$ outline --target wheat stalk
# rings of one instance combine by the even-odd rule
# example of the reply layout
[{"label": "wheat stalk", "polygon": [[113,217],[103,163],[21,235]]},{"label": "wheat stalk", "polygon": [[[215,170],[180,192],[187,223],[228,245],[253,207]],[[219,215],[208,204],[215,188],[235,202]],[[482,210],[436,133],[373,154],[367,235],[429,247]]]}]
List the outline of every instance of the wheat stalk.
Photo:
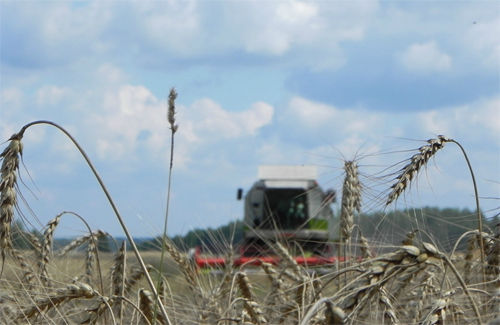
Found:
[{"label": "wheat stalk", "polygon": [[[357,163],[354,161],[345,161],[344,166],[345,175],[343,184],[340,219],[340,241],[342,248],[344,259],[345,257],[344,267],[347,267],[348,246],[350,247],[352,232],[354,225],[354,214],[355,212],[359,213],[361,209],[361,185],[359,180]],[[344,278],[344,282],[348,281],[346,280],[347,273]]]},{"label": "wheat stalk", "polygon": [[252,287],[249,280],[245,273],[239,271],[236,275],[236,281],[238,285],[240,292],[242,298],[244,298],[243,303],[244,303],[244,307],[246,311],[250,316],[253,322],[257,324],[262,324],[267,322],[259,305],[254,299],[252,293]]},{"label": "wheat stalk", "polygon": [[288,267],[283,273],[298,283],[302,283],[304,279],[307,280],[307,276],[304,274],[304,270],[300,267],[294,258],[293,258],[288,249],[286,249],[280,242],[276,242],[274,246],[276,251],[281,258],[281,263],[288,266]]},{"label": "wheat stalk", "polygon": [[279,276],[278,272],[273,266],[273,265],[269,263],[263,262],[261,266],[271,282],[271,287],[269,291],[271,301],[265,305],[271,310],[275,308],[276,300],[280,299],[279,300],[280,304],[284,302],[285,294],[283,287],[283,280]]},{"label": "wheat stalk", "polygon": [[24,232],[24,234],[28,239],[30,243],[36,254],[41,255],[42,245],[39,238],[34,234],[30,232]]},{"label": "wheat stalk", "polygon": [[[167,189],[166,206],[164,224],[162,236],[162,246],[160,260],[159,272],[157,282],[157,286],[160,286],[162,279],[161,277],[163,272],[163,265],[165,250],[168,249],[165,245],[167,240],[167,232],[168,220],[170,205],[171,190],[172,178],[173,162],[174,154],[174,136],[178,128],[178,124],[176,124],[175,116],[176,112],[175,107],[175,101],[178,95],[174,88],[171,88],[169,95],[167,115],[167,120],[170,125],[171,134],[170,151],[170,158]],[[160,303],[160,299],[157,299],[157,302]],[[154,312],[156,315],[156,306]]]},{"label": "wheat stalk", "polygon": [[466,283],[470,283],[470,278],[472,274],[473,253],[476,246],[475,247],[476,240],[472,235],[468,240],[465,258],[464,272],[465,278],[464,276],[464,280]]},{"label": "wheat stalk", "polygon": [[166,324],[166,321],[162,318],[160,314],[156,314],[154,311],[154,298],[152,293],[148,290],[144,289],[140,289],[139,292],[139,307],[143,314],[145,316],[149,323],[153,324],[155,320],[157,320],[162,324]]},{"label": "wheat stalk", "polygon": [[465,282],[459,273],[455,266],[447,256],[441,252],[433,245],[429,243],[424,242],[423,245],[426,251],[430,256],[434,256],[438,258],[443,260],[450,268],[453,272],[460,284],[470,302],[476,316],[476,320],[479,325],[481,324],[481,319],[479,310]]},{"label": "wheat stalk", "polygon": [[[96,325],[98,321],[100,316],[107,310],[113,311],[112,310],[111,305],[114,304],[115,299],[114,298],[102,297],[103,296],[99,297],[100,302],[94,307],[92,307],[85,309],[88,315],[86,319],[79,324],[85,324]],[[117,324],[113,313],[112,311],[110,314],[112,318],[113,324]]]},{"label": "wheat stalk", "polygon": [[354,224],[354,213],[357,212],[359,213],[361,209],[361,184],[359,180],[357,164],[353,161],[346,161],[344,165],[345,175],[342,191],[341,213],[340,220],[340,224],[342,239],[346,244],[350,240],[352,231]]},{"label": "wheat stalk", "polygon": [[326,302],[325,300],[325,324],[332,325],[340,325],[345,324],[346,315],[342,309],[334,305],[331,301],[327,300]]},{"label": "wheat stalk", "polygon": [[5,258],[5,250],[11,246],[10,237],[10,224],[12,220],[13,212],[13,208],[16,204],[14,187],[16,178],[12,176],[17,171],[19,164],[19,159],[18,155],[22,153],[22,145],[20,141],[27,129],[33,126],[42,124],[51,125],[59,130],[67,136],[76,147],[89,166],[104,193],[116,216],[127,238],[141,267],[144,271],[149,286],[155,298],[159,303],[160,310],[167,324],[171,324],[168,315],[159,298],[158,293],[152,279],[149,274],[145,264],[132,236],[129,231],[113,199],[94,165],[84,150],[76,140],[66,129],[54,122],[45,120],[38,120],[24,125],[19,132],[10,138],[11,142],[8,147],[0,156],[4,160],[2,166],[2,180],[0,184],[7,184],[2,186],[0,205],[0,247],[2,250],[3,261]]},{"label": "wheat stalk", "polygon": [[361,229],[359,226],[360,225],[355,225],[356,229],[358,230],[359,238],[358,242],[360,251],[361,251],[361,254],[364,259],[368,259],[373,257],[370,246],[366,237],[363,236]]},{"label": "wheat stalk", "polygon": [[[479,233],[481,234],[483,229],[481,212],[480,211],[478,191],[474,173],[470,161],[466,152],[462,145],[458,141],[440,135],[435,139],[426,140],[428,144],[420,147],[419,152],[411,157],[409,163],[400,170],[400,174],[396,177],[396,181],[392,186],[385,205],[387,206],[398,199],[398,198],[411,183],[412,180],[422,167],[426,165],[430,158],[438,151],[443,148],[446,142],[451,142],[456,144],[462,152],[468,166],[472,179],[476,204],[476,208],[478,228]],[[480,245],[481,261],[483,282],[486,282],[485,257],[484,242],[481,237],[479,241]]]},{"label": "wheat stalk", "polygon": [[436,299],[433,303],[433,305],[431,309],[425,317],[420,323],[420,324],[427,325],[431,325],[439,323],[445,323],[446,321],[446,310],[448,307],[449,302],[448,299]]},{"label": "wheat stalk", "polygon": [[26,261],[26,260],[20,251],[16,249],[11,249],[10,252],[11,253],[13,258],[18,262],[24,272],[23,278],[22,278],[27,284],[31,284],[31,283],[35,276],[32,267]]},{"label": "wheat stalk", "polygon": [[62,257],[63,257],[68,253],[73,250],[83,245],[92,239],[92,237],[95,237],[96,239],[107,236],[110,236],[110,234],[101,230],[97,230],[91,234],[85,235],[77,238],[72,241],[57,252],[57,256]]},{"label": "wheat stalk", "polygon": [[411,231],[407,233],[405,237],[402,241],[402,245],[413,245],[413,243],[415,236],[418,231],[418,229]]},{"label": "wheat stalk", "polygon": [[494,237],[490,241],[489,248],[487,252],[486,260],[488,265],[486,269],[489,274],[499,277],[500,273],[500,223],[496,225],[496,232]]},{"label": "wheat stalk", "polygon": [[86,299],[94,298],[99,296],[99,293],[87,284],[76,282],[78,283],[71,284],[64,288],[57,290],[56,294],[48,296],[48,297],[35,300],[32,305],[23,309],[17,316],[17,320],[21,319],[25,319],[27,320],[31,319],[36,318],[36,316],[48,311],[49,309],[54,308],[68,301],[81,298]]},{"label": "wheat stalk", "polygon": [[169,239],[165,239],[163,245],[167,251],[171,256],[180,268],[187,282],[193,290],[197,291],[198,287],[198,281],[196,276],[196,272],[193,266],[184,255],[182,255],[174,244]]},{"label": "wheat stalk", "polygon": [[[141,268],[136,266],[137,267],[132,268],[132,270],[129,274],[124,280],[124,291],[123,295],[127,295],[131,290],[134,285],[142,278],[145,276],[144,272]],[[153,266],[149,264],[146,265],[148,272],[150,272],[153,268]],[[159,290],[160,292],[160,296],[162,296],[162,299],[165,299],[164,293],[162,292],[164,289]],[[159,287],[161,288],[163,285],[164,280],[163,282],[162,280],[162,285]]]},{"label": "wheat stalk", "polygon": [[321,307],[323,304],[326,308],[325,313],[325,320],[324,324],[332,324],[339,325],[344,324],[347,317],[345,313],[342,309],[332,302],[332,298],[328,297],[324,298],[318,300],[311,306],[306,314],[301,321],[299,325],[305,325],[310,324],[311,319],[312,319]]},{"label": "wheat stalk", "polygon": [[0,274],[3,272],[3,266],[5,259],[7,250],[12,248],[11,235],[11,225],[14,214],[14,210],[17,205],[17,198],[16,194],[17,182],[17,175],[19,167],[19,160],[22,155],[23,146],[21,141],[22,137],[22,133],[18,133],[11,136],[9,140],[9,144],[0,155],[0,160],[2,160],[2,164],[0,168],[1,175],[0,186],[0,246],[2,257],[2,266]]},{"label": "wheat stalk", "polygon": [[40,276],[43,283],[47,285],[50,283],[50,277],[48,273],[47,267],[49,263],[50,259],[52,255],[52,248],[54,231],[59,223],[63,213],[58,214],[58,215],[48,222],[46,228],[44,232],[44,238],[41,253],[41,258],[39,262]]},{"label": "wheat stalk", "polygon": [[380,296],[380,300],[385,307],[384,316],[386,316],[389,318],[390,324],[394,324],[395,325],[400,323],[396,314],[396,309],[395,309],[387,291],[383,286],[379,290]]},{"label": "wheat stalk", "polygon": [[94,234],[92,234],[87,246],[86,259],[85,267],[86,271],[85,273],[85,277],[88,283],[90,284],[92,279],[92,272],[94,267],[94,263],[96,256],[97,252],[97,248],[96,244],[97,238]]}]

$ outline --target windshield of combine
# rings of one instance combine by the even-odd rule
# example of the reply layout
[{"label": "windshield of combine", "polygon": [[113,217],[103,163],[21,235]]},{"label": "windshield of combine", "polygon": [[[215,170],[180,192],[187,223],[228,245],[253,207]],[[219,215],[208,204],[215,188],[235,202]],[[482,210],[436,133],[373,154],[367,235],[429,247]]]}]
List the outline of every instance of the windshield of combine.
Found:
[{"label": "windshield of combine", "polygon": [[304,189],[267,189],[265,192],[265,199],[264,212],[266,221],[262,227],[263,228],[271,229],[277,227],[280,229],[297,229],[307,221],[308,217],[307,194]]}]

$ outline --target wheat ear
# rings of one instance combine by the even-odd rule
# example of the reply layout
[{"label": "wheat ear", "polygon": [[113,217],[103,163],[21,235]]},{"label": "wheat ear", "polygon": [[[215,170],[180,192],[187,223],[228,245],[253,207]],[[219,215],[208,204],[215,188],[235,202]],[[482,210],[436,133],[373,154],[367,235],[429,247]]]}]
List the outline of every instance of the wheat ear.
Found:
[{"label": "wheat ear", "polygon": [[252,293],[252,287],[248,278],[245,273],[239,271],[236,275],[236,281],[240,290],[241,296],[244,300],[244,307],[246,311],[250,316],[254,323],[259,324],[268,323],[264,316],[263,312],[259,305],[254,299]]},{"label": "wheat ear", "polygon": [[22,278],[28,285],[31,284],[31,283],[34,278],[34,273],[32,267],[26,261],[26,260],[20,251],[16,249],[11,249],[10,252],[13,258],[17,261],[24,273],[23,278]]},{"label": "wheat ear", "polygon": [[[124,296],[125,284],[126,257],[126,243],[127,242],[123,241],[121,246],[115,257],[114,264],[111,270],[111,290],[112,295],[117,296]],[[120,319],[123,319],[123,303],[121,299],[119,304],[116,308]]]},{"label": "wheat ear", "polygon": [[165,239],[163,245],[165,249],[171,256],[180,268],[186,280],[189,285],[193,290],[197,290],[198,286],[197,284],[198,282],[196,275],[196,272],[192,264],[177,248],[174,243],[167,239]]},{"label": "wheat ear", "polygon": [[487,273],[496,276],[500,275],[500,223],[496,225],[495,236],[490,240],[490,244],[488,250],[486,259],[487,261]]},{"label": "wheat ear", "polygon": [[39,238],[34,234],[31,232],[24,232],[24,234],[27,238],[28,239],[30,244],[34,250],[37,255],[41,255],[42,245]]},{"label": "wheat ear", "polygon": [[465,282],[459,273],[455,266],[447,256],[441,252],[433,245],[424,241],[423,246],[429,256],[435,256],[443,260],[450,268],[456,277],[463,289],[472,306],[473,310],[476,315],[476,321],[479,325],[482,324],[479,310]]},{"label": "wheat ear", "polygon": [[371,251],[370,246],[366,237],[364,237],[360,227],[358,226],[360,225],[354,225],[358,231],[359,238],[358,241],[359,248],[361,252],[361,254],[364,259],[368,259],[373,257],[373,255]]},{"label": "wheat ear", "polygon": [[68,253],[73,250],[81,246],[91,240],[93,235],[97,238],[105,237],[106,236],[110,236],[110,234],[101,230],[97,230],[91,234],[85,235],[77,238],[72,241],[57,252],[57,256],[62,257],[63,257]]},{"label": "wheat ear", "polygon": [[[146,279],[155,298],[159,302],[159,306],[164,319],[166,320],[167,324],[171,324],[167,313],[161,302],[157,291],[152,279],[147,270],[147,268],[134,240],[127,227],[111,195],[94,165],[84,150],[76,140],[66,129],[54,122],[45,120],[39,120],[24,125],[18,133],[11,137],[11,140],[20,140],[27,129],[35,125],[44,124],[53,126],[65,134],[76,147],[83,157],[97,180],[117,218],[128,240],[141,267],[145,273]],[[10,221],[12,221],[13,210],[10,214],[9,228],[4,227],[4,220],[8,220],[8,215],[4,218],[4,209],[2,209],[0,220],[1,229],[0,230],[0,249],[1,247],[4,254],[4,250],[2,246],[8,247],[10,243]],[[19,141],[16,146],[16,153],[20,154],[22,147]],[[11,170],[16,171],[19,164],[18,162],[18,158],[16,158],[17,166]],[[11,210],[15,204],[15,200],[12,205],[10,208]],[[13,159],[9,158],[10,162],[11,166]],[[2,206],[3,198],[0,203],[0,207]],[[4,238],[8,238],[9,240],[5,242]],[[16,183],[14,178],[14,182],[12,186]],[[11,157],[12,153],[7,156]],[[2,192],[2,198],[4,195],[2,190]],[[2,180],[4,178],[2,173]],[[8,201],[12,203],[10,199]]]},{"label": "wheat ear", "polygon": [[[124,279],[124,291],[123,295],[126,296],[131,290],[136,283],[144,277],[144,271],[139,267],[134,265],[128,275],[129,276]],[[150,272],[153,268],[153,266],[149,264],[146,265],[148,272]],[[158,288],[161,297],[162,295],[163,297],[163,289]],[[164,297],[161,298],[164,299]]]},{"label": "wheat ear", "polygon": [[[391,191],[386,202],[386,206],[387,206],[396,200],[405,190],[410,184],[414,177],[436,152],[443,148],[446,142],[451,142],[456,144],[460,149],[465,159],[470,172],[473,184],[477,218],[478,228],[479,233],[481,234],[483,230],[482,219],[479,201],[479,196],[477,186],[473,169],[467,154],[463,146],[458,141],[440,135],[435,139],[426,140],[428,144],[420,147],[419,152],[411,157],[410,162],[400,170],[400,173],[396,179],[397,181],[391,187]],[[480,245],[482,276],[483,282],[486,282],[485,259],[485,253],[484,242],[481,237],[479,241]]]},{"label": "wheat ear", "polygon": [[63,213],[61,213],[48,222],[44,234],[44,239],[41,252],[41,258],[39,263],[39,267],[41,279],[43,283],[47,285],[50,283],[50,279],[47,268],[49,262],[52,255],[52,248],[54,232],[56,228],[60,221],[61,217]]},{"label": "wheat ear", "polygon": [[354,213],[357,212],[359,213],[361,209],[361,185],[359,180],[357,164],[353,161],[346,161],[344,167],[345,175],[342,192],[341,212],[340,221],[340,226],[342,235],[342,239],[345,243],[349,241],[351,237],[351,233],[354,225]]},{"label": "wheat ear", "polygon": [[0,154],[0,160],[2,160],[2,164],[0,169],[1,173],[0,188],[0,246],[2,257],[2,265],[0,275],[3,273],[3,267],[7,250],[12,248],[11,237],[11,225],[14,214],[14,210],[17,205],[16,186],[17,188],[17,174],[19,167],[19,161],[22,156],[22,152],[23,146],[21,141],[22,137],[22,133],[18,133],[11,136],[9,140],[10,142],[6,149]]},{"label": "wheat ear", "polygon": [[286,275],[298,283],[301,283],[309,278],[304,274],[304,270],[300,267],[296,261],[291,255],[288,249],[284,247],[280,242],[276,242],[274,246],[275,250],[281,258],[281,261],[284,265],[288,265],[289,268],[285,269],[284,275]]},{"label": "wheat ear", "polygon": [[325,300],[325,324],[332,325],[338,325],[345,324],[346,315],[342,309],[334,305],[331,301],[327,300],[326,302]]},{"label": "wheat ear", "polygon": [[25,308],[17,317],[17,319],[30,319],[40,314],[44,311],[48,311],[49,309],[54,308],[63,303],[70,300],[75,299],[81,298],[88,299],[93,298],[99,296],[98,292],[93,289],[89,285],[82,283],[69,284],[66,288],[57,290],[57,293],[48,297],[35,300],[32,306]]},{"label": "wheat ear", "polygon": [[162,318],[160,314],[156,314],[154,311],[154,298],[152,293],[148,290],[144,289],[140,289],[139,292],[139,307],[143,314],[145,316],[149,323],[154,324],[155,318],[162,324],[166,324],[165,320]]},{"label": "wheat ear", "polygon": [[451,140],[441,134],[435,139],[426,140],[428,144],[420,147],[419,152],[411,157],[410,162],[401,169],[399,174],[396,178],[396,182],[391,187],[391,191],[386,202],[386,206],[398,199],[398,198],[410,184],[414,177],[436,152],[443,148],[445,143],[451,141]]},{"label": "wheat ear", "polygon": [[115,257],[114,264],[111,270],[111,275],[112,295],[123,296],[124,287],[126,255],[126,244],[124,240],[121,246]]}]

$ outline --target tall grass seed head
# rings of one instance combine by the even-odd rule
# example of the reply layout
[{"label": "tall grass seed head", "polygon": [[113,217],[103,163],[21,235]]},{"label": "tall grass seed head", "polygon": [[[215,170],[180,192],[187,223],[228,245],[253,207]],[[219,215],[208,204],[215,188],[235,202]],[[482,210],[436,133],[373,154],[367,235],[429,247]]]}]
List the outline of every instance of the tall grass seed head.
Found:
[{"label": "tall grass seed head", "polygon": [[176,120],[175,119],[176,110],[175,112],[175,101],[178,95],[174,88],[172,88],[169,93],[168,106],[167,118],[170,125],[170,127],[172,131],[172,134],[176,132],[178,128],[178,124],[175,124]]}]

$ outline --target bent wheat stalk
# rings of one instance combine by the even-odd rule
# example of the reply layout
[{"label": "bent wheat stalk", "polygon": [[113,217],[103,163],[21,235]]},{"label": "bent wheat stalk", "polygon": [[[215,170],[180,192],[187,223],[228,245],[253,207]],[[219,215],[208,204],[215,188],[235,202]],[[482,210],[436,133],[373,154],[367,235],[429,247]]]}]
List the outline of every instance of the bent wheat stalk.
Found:
[{"label": "bent wheat stalk", "polygon": [[[478,191],[474,173],[466,151],[460,143],[453,139],[449,139],[449,141],[455,143],[461,150],[463,154],[469,169],[472,179],[475,197],[476,208],[478,227],[479,234],[482,234],[483,232],[482,218],[480,210],[479,199]],[[486,282],[485,259],[485,253],[484,242],[481,236],[479,238],[481,258],[482,270],[483,282]]]},{"label": "bent wheat stalk", "polygon": [[[391,191],[386,202],[386,206],[397,200],[399,196],[403,193],[410,184],[414,177],[436,152],[443,148],[446,142],[451,142],[456,144],[460,149],[465,159],[471,175],[473,184],[475,198],[477,218],[478,228],[479,233],[481,234],[483,230],[482,218],[480,210],[478,191],[474,173],[470,161],[466,152],[462,145],[458,141],[439,134],[436,139],[431,139],[427,140],[428,144],[420,147],[418,153],[412,156],[409,163],[400,170],[400,174],[396,178],[396,182],[391,187]],[[485,249],[483,239],[479,238],[483,281],[486,282],[485,261]]]},{"label": "bent wheat stalk", "polygon": [[[116,205],[102,179],[88,156],[84,150],[76,140],[66,129],[54,122],[46,120],[38,120],[24,125],[19,132],[10,138],[11,142],[6,150],[0,156],[4,159],[5,169],[2,164],[2,184],[4,184],[4,168],[6,180],[5,185],[1,185],[2,197],[0,205],[1,209],[0,224],[1,224],[0,233],[0,245],[2,249],[2,256],[4,253],[4,248],[10,247],[10,224],[13,214],[13,207],[16,203],[9,191],[13,191],[15,197],[14,185],[16,184],[16,178],[11,176],[18,169],[19,159],[12,156],[22,153],[22,147],[21,140],[26,130],[32,126],[42,124],[50,125],[57,128],[69,138],[84,158],[99,184],[112,208],[130,244],[141,267],[144,271],[147,281],[155,298],[158,302],[161,312],[168,325],[171,324],[165,309],[159,298],[157,291],[145,264],[129,231]],[[5,196],[3,190],[5,186],[7,188]],[[4,216],[4,200],[6,207]],[[8,223],[9,226],[4,226]]]}]

